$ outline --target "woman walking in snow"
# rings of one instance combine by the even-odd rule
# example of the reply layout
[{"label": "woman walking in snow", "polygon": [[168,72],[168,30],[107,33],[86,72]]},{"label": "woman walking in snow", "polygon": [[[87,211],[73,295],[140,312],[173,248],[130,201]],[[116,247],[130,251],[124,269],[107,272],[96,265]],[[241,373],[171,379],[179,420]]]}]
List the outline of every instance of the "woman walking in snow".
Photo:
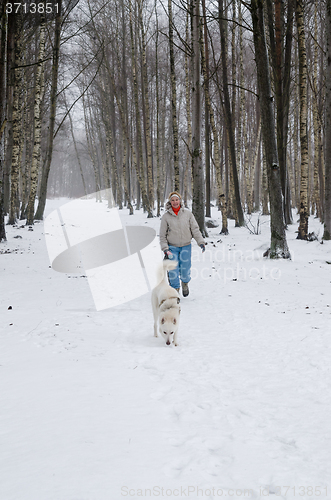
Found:
[{"label": "woman walking in snow", "polygon": [[177,260],[177,268],[169,272],[169,284],[179,292],[181,281],[183,297],[186,297],[189,293],[189,289],[188,284],[191,278],[191,242],[193,237],[204,253],[205,249],[205,243],[194,215],[189,210],[184,208],[181,195],[177,192],[171,192],[165,207],[166,211],[161,219],[160,234],[160,244],[166,258]]}]

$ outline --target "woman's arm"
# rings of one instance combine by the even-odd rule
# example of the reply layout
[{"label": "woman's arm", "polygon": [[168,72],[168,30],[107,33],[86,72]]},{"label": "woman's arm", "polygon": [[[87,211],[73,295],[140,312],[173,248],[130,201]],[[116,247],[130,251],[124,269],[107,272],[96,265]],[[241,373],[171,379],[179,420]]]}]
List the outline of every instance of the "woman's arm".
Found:
[{"label": "woman's arm", "polygon": [[196,241],[198,245],[205,244],[205,242],[200,231],[198,224],[192,212],[189,219],[190,225],[191,233],[193,237]]},{"label": "woman's arm", "polygon": [[160,241],[161,250],[163,251],[168,250],[169,246],[168,245],[167,236],[168,228],[168,224],[165,217],[165,213],[161,219],[160,231],[159,235]]}]

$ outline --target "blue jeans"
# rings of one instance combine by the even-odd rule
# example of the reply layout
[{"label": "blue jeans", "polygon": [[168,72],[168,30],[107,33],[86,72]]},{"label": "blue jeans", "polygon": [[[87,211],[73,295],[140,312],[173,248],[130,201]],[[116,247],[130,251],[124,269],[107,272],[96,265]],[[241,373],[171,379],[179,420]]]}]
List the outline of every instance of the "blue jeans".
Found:
[{"label": "blue jeans", "polygon": [[168,276],[170,285],[174,288],[180,288],[180,280],[185,283],[189,282],[191,278],[191,244],[181,247],[177,247],[169,245],[169,249],[178,263],[177,267],[173,270],[169,271]]}]

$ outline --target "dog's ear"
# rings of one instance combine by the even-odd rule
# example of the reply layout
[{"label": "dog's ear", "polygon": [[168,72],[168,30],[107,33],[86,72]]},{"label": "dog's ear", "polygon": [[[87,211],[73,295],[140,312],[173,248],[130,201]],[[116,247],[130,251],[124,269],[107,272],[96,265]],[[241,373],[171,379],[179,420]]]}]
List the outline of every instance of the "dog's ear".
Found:
[{"label": "dog's ear", "polygon": [[161,324],[163,325],[165,323],[165,319],[163,316],[161,319]]}]

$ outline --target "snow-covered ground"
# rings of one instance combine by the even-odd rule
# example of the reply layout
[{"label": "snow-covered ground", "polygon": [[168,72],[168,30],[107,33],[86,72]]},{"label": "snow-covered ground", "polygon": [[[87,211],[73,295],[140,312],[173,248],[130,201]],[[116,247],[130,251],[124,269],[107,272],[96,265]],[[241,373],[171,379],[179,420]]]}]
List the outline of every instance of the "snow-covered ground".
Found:
[{"label": "snow-covered ground", "polygon": [[[287,232],[292,261],[272,261],[262,257],[270,241],[269,218],[260,216],[261,235],[252,234],[245,228],[235,228],[230,220],[230,235],[221,237],[219,228],[209,230],[208,245],[204,255],[194,242],[192,279],[189,296],[181,301],[182,308],[178,347],[167,347],[161,338],[154,338],[149,293],[116,307],[97,312],[85,276],[56,273],[50,266],[42,223],[36,223],[32,231],[25,227],[7,227],[8,242],[0,244],[0,381],[1,385],[0,458],[0,500],[119,500],[123,498],[184,498],[197,499],[244,498],[322,499],[330,497],[331,440],[330,429],[331,401],[330,365],[331,287],[331,243],[321,241],[323,230],[318,220],[310,218],[310,230],[318,234],[319,241],[305,242],[296,240],[297,222]],[[141,211],[130,217],[124,209],[121,220],[128,225],[146,225],[158,230],[159,218],[149,219]],[[68,200],[48,201],[48,213]],[[220,214],[214,208],[212,218],[220,221]],[[256,228],[257,215],[251,220]]]}]

